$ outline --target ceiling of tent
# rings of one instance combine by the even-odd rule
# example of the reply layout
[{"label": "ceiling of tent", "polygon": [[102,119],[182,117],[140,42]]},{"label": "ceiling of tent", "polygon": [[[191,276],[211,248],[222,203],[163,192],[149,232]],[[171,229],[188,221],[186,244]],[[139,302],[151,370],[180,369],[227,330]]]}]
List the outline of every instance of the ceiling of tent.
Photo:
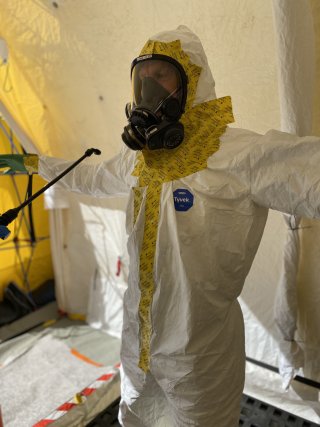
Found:
[{"label": "ceiling of tent", "polygon": [[119,140],[111,140],[109,128],[114,114],[110,92],[110,87],[120,83],[108,81],[108,74],[115,65],[104,46],[110,46],[118,36],[114,29],[103,25],[103,18],[108,12],[108,2],[36,1],[21,2],[17,1],[2,1],[0,10],[1,26],[0,35],[7,43],[9,54],[7,65],[3,64],[0,70],[1,86],[1,98],[15,122],[19,123],[26,134],[39,152],[67,157],[80,153],[83,148],[94,144],[104,148],[104,156],[109,157],[115,150]]},{"label": "ceiling of tent", "polygon": [[[270,31],[261,32],[258,28],[272,26],[272,10],[270,2],[250,0],[216,0],[214,4],[206,2],[208,13],[203,14],[195,0],[179,0],[175,2],[176,13],[172,15],[172,1],[166,0],[160,3],[145,1],[121,0],[116,2],[101,0],[80,1],[62,0],[31,0],[24,2],[17,0],[0,0],[0,37],[6,41],[9,52],[8,62],[0,67],[0,97],[12,122],[18,124],[22,129],[27,150],[69,158],[79,156],[85,147],[94,146],[103,150],[103,158],[108,158],[120,149],[122,129],[125,123],[124,105],[130,100],[130,85],[129,76],[130,64],[148,37],[161,30],[173,28],[182,23],[189,26],[201,37],[216,76],[218,96],[232,93],[236,100],[237,126],[246,125],[246,119],[259,130],[278,126],[276,82],[267,87],[265,83],[275,71],[274,42]],[[227,43],[226,34],[241,31],[242,39]],[[265,99],[263,121],[256,105],[261,103],[260,97]],[[260,88],[248,94],[249,86],[248,75],[252,86]],[[267,64],[259,69],[259,78],[256,72],[258,62]],[[258,39],[251,37],[254,32]]]}]

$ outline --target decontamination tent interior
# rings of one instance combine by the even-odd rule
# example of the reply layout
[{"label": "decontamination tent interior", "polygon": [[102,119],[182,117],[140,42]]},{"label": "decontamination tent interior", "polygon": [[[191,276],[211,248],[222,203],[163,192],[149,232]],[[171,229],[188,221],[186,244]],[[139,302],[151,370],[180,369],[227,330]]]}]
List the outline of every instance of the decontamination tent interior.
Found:
[{"label": "decontamination tent interior", "polygon": [[[215,79],[217,96],[231,95],[236,122],[231,126],[246,128],[262,133],[272,128],[305,135],[309,134],[320,135],[320,83],[320,4],[318,0],[205,0],[149,1],[59,0],[55,1],[29,0],[25,2],[0,0],[0,110],[2,118],[27,151],[75,160],[90,146],[102,150],[101,158],[86,160],[92,162],[107,159],[118,152],[121,146],[121,133],[125,122],[124,107],[131,95],[129,72],[131,62],[145,42],[152,34],[184,24],[194,31],[202,41]],[[319,394],[316,388],[304,388],[293,381],[288,391],[283,391],[289,384],[295,369],[300,368],[299,374],[320,383],[320,324],[319,247],[320,221],[286,217],[271,210],[264,236],[241,297],[246,327],[246,351],[249,358],[281,369],[282,377],[248,362],[246,392],[315,422],[320,422]],[[116,364],[119,360],[118,349],[120,342],[122,299],[127,283],[128,267],[125,226],[126,198],[100,199],[67,193],[54,187],[47,192],[44,202],[49,213],[52,258],[58,308],[74,317],[85,318],[89,329],[102,331],[99,340],[114,340],[117,354],[94,367],[99,370],[88,374],[88,382],[107,372],[102,365],[110,363],[108,372],[119,381]],[[58,364],[71,363],[76,374],[80,361],[73,365],[65,346],[54,338],[70,332],[61,328],[62,332],[44,333],[38,341],[28,341],[28,352],[19,337],[14,354],[34,352],[34,358],[54,350]],[[2,210],[10,209],[15,201],[6,193],[4,181],[0,181]],[[26,425],[30,425],[45,417],[38,405]],[[3,369],[9,368],[8,347],[0,354]],[[3,416],[9,426],[17,425],[3,406]],[[84,355],[91,361],[98,361],[91,347],[91,353]],[[114,388],[110,394],[109,404],[116,395]],[[35,271],[46,271],[40,262]],[[50,412],[56,409],[56,403],[52,403]],[[31,397],[35,401],[41,397],[35,394]],[[93,403],[86,416],[88,422]],[[81,388],[87,384],[72,383]],[[6,281],[10,271],[6,265]]]}]

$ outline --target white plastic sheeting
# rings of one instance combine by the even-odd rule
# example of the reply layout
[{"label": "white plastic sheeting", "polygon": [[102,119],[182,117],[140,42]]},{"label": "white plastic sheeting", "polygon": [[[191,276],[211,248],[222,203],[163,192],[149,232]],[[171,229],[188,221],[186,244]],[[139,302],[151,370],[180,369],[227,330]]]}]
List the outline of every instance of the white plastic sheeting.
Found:
[{"label": "white plastic sheeting", "polygon": [[247,363],[246,374],[245,393],[252,397],[265,402],[284,411],[292,413],[299,417],[303,418],[318,424],[320,422],[319,391],[315,388],[293,381],[288,391],[283,392],[283,379],[276,373],[257,366],[251,363]]},{"label": "white plastic sheeting", "polygon": [[[308,354],[304,371],[305,375],[319,380],[318,369],[319,352],[314,348],[320,337],[317,333],[311,336],[310,324],[319,325],[319,318],[311,307],[316,305],[319,289],[314,273],[317,269],[313,254],[304,251],[300,257],[298,246],[299,236],[310,241],[311,227],[316,234],[319,222],[303,220],[300,230],[288,231],[288,223],[298,226],[299,218],[285,218],[274,212],[270,212],[265,234],[242,296],[242,303],[246,320],[247,352],[249,356],[274,366],[280,361],[280,370],[288,372],[282,385],[286,388],[295,372],[295,368],[302,366],[303,358],[302,350]],[[315,63],[315,54],[319,43],[315,39],[317,32],[319,9],[315,2],[303,1],[299,2],[281,0],[273,2],[275,44],[278,69],[279,96],[281,129],[302,135],[314,132],[313,116],[316,99],[316,75],[319,79],[319,70]],[[307,262],[310,270],[307,277],[301,267]],[[315,299],[314,303],[307,295],[311,291]],[[276,323],[281,327],[280,336]],[[274,308],[276,313],[276,322],[274,320]],[[314,358],[311,362],[311,351]],[[309,323],[307,327],[306,317]]]},{"label": "white plastic sheeting", "polygon": [[280,333],[279,348],[280,352],[278,361],[280,374],[283,379],[283,388],[287,390],[293,378],[304,365],[304,358],[302,349],[299,344],[295,341],[295,334],[297,327],[297,312],[298,308],[297,293],[297,278],[300,255],[300,247],[299,230],[300,218],[290,215],[283,215],[287,226],[287,235],[284,247],[283,256],[283,264],[276,296],[275,305],[275,321]]},{"label": "white plastic sheeting", "polygon": [[[279,85],[281,121],[281,130],[302,136],[311,134],[313,117],[313,100],[315,89],[315,42],[313,20],[311,7],[308,0],[293,3],[287,0],[274,0],[273,5],[278,53]],[[275,303],[275,318],[280,334],[279,348],[280,352],[278,363],[280,373],[283,378],[283,387],[287,390],[293,377],[304,364],[303,352],[300,346],[295,340],[295,335],[297,327],[298,305],[297,296],[297,279],[300,256],[300,241],[299,232],[300,218],[292,216],[283,216],[287,227],[287,237],[284,246],[282,270]]]}]

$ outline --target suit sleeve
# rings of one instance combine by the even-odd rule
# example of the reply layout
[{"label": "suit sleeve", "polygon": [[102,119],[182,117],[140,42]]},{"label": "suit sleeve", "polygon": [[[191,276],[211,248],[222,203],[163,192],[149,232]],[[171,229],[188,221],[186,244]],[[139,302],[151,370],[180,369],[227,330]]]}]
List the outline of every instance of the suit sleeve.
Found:
[{"label": "suit sleeve", "polygon": [[[123,196],[127,195],[134,184],[135,179],[131,175],[134,161],[133,156],[129,153],[123,151],[108,161],[102,162],[98,164],[91,164],[85,160],[76,167],[56,184],[59,188],[63,188],[75,192],[92,195],[98,197],[119,196]],[[39,156],[39,174],[47,181],[51,181],[73,163],[73,162],[46,156]]]},{"label": "suit sleeve", "polygon": [[272,130],[267,133],[256,142],[250,153],[251,177],[251,191],[252,199],[256,204],[290,214],[312,218],[320,218],[320,138],[311,136],[305,137],[299,137],[294,135]]}]

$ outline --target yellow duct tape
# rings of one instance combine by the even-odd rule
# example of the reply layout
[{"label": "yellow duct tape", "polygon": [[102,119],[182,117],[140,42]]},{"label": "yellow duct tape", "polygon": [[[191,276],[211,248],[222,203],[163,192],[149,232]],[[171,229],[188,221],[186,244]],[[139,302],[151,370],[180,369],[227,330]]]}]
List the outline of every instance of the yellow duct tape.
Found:
[{"label": "yellow duct tape", "polygon": [[23,159],[24,165],[26,169],[29,174],[36,173],[38,173],[38,164],[39,160],[37,155],[29,154],[24,156],[23,155]]},{"label": "yellow duct tape", "polygon": [[144,233],[140,257],[140,286],[141,294],[139,308],[139,314],[141,323],[140,330],[140,354],[139,367],[146,372],[149,367],[150,341],[152,329],[151,326],[151,307],[154,289],[154,280],[153,275],[157,236],[160,201],[162,185],[160,181],[154,180],[148,185],[147,190],[145,210],[145,222]]}]

